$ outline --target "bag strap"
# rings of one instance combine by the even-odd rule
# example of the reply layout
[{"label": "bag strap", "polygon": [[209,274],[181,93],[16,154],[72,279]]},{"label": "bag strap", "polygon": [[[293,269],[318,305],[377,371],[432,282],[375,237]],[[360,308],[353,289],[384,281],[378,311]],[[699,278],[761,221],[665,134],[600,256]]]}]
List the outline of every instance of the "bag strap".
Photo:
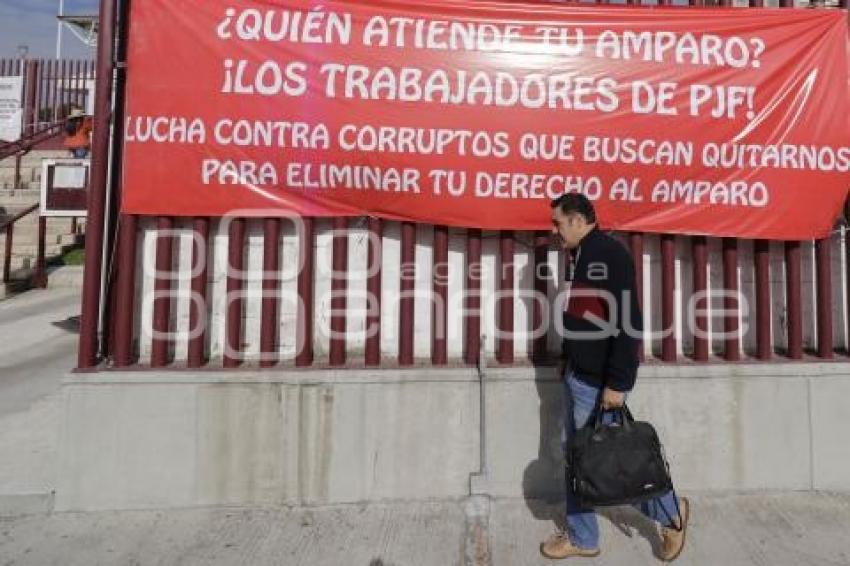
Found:
[{"label": "bag strap", "polygon": [[625,429],[629,429],[630,424],[634,422],[634,418],[632,414],[625,403],[622,406],[608,411],[602,409],[601,405],[597,405],[594,410],[595,414],[595,421],[594,428],[597,429],[601,427],[603,416],[605,412],[612,412],[614,415],[614,421],[619,423]]}]

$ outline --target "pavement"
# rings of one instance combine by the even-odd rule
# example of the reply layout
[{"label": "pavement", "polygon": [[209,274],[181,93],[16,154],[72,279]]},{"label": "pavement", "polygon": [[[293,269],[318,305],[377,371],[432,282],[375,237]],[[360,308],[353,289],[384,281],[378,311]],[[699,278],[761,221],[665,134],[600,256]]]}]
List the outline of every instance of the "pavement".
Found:
[{"label": "pavement", "polygon": [[[30,291],[0,303],[0,566],[184,565],[389,566],[501,566],[554,564],[539,555],[539,545],[561,519],[562,503],[514,499],[367,503],[322,507],[231,507],[74,513],[56,513],[51,510],[61,412],[61,378],[75,363],[79,288]],[[688,493],[693,505],[686,550],[676,564],[702,566],[850,566],[850,494],[811,492],[765,492],[731,493]],[[574,560],[575,564],[623,566],[657,564],[657,530],[630,507],[606,511],[601,519],[602,551],[600,558]]]}]

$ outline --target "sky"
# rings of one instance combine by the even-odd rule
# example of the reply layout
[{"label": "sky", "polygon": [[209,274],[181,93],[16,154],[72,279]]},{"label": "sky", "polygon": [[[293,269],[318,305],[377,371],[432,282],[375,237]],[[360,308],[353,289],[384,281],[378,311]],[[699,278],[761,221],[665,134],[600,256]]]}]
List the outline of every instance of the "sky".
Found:
[{"label": "sky", "polygon": [[[29,49],[29,56],[36,58],[53,58],[56,54],[57,20],[59,0],[0,0],[0,58],[16,57],[18,45],[27,45]],[[83,44],[67,28],[62,31],[62,48],[63,58],[94,58],[94,51]],[[99,0],[65,0],[65,14],[75,14],[96,15],[98,8]]]}]

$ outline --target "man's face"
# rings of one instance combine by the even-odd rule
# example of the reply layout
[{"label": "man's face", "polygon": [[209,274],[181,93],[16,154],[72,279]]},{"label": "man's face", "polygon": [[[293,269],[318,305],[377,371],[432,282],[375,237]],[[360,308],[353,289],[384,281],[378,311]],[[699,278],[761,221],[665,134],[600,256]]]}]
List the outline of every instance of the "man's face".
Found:
[{"label": "man's face", "polygon": [[586,224],[585,220],[580,214],[574,213],[566,215],[561,211],[559,207],[555,207],[552,211],[553,234],[560,236],[564,249],[575,249],[579,244],[585,232]]}]

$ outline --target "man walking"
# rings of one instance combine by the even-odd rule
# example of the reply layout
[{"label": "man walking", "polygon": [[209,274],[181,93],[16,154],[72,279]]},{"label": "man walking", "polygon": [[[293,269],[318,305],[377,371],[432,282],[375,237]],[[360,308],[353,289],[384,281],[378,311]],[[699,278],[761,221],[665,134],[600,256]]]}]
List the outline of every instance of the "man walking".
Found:
[{"label": "man walking", "polygon": [[[607,411],[622,406],[634,385],[639,364],[638,351],[642,319],[636,291],[634,267],[630,253],[622,244],[599,229],[593,204],[583,195],[569,192],[552,202],[553,234],[560,236],[563,246],[571,258],[567,274],[566,302],[564,306],[564,340],[565,366],[562,374],[565,384],[564,445],[574,432],[584,426],[597,410]],[[566,532],[556,532],[541,544],[541,553],[548,558],[593,557],[600,553],[597,517],[593,509],[581,508],[567,481],[566,506]],[[685,497],[678,501],[672,491],[659,498],[637,505],[643,514],[660,524],[661,547],[660,558],[672,562],[683,550],[689,514],[689,502]],[[678,518],[677,507],[681,510],[681,526]],[[611,414],[604,419],[610,423]]]}]

